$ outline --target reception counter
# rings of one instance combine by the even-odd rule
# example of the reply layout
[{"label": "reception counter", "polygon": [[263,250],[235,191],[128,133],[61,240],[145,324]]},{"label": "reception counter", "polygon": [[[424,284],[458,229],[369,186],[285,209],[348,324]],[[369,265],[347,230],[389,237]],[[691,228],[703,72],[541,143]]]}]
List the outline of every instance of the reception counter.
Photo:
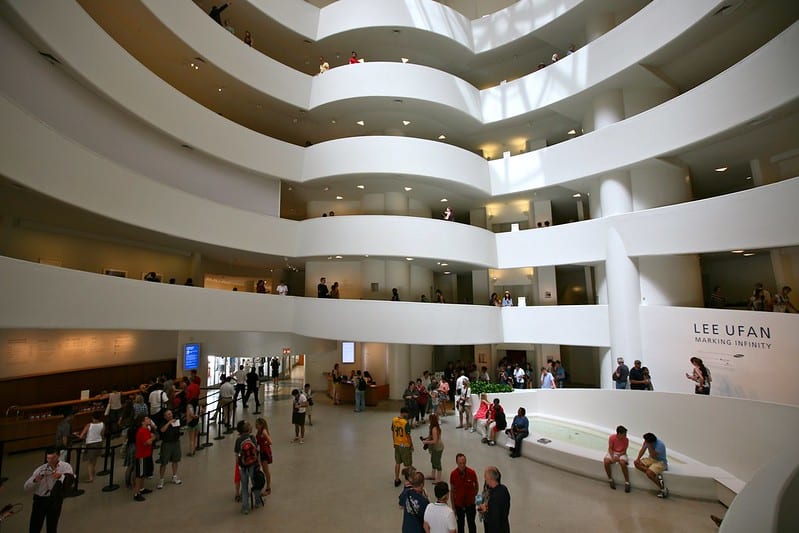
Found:
[{"label": "reception counter", "polygon": [[[383,385],[372,385],[368,386],[365,392],[365,404],[368,406],[377,406],[379,402],[388,399],[389,395],[389,384]],[[342,403],[355,405],[355,389],[352,382],[343,382],[339,384],[339,398]],[[331,378],[328,374],[327,387],[327,393],[328,397],[333,398],[333,383]]]}]

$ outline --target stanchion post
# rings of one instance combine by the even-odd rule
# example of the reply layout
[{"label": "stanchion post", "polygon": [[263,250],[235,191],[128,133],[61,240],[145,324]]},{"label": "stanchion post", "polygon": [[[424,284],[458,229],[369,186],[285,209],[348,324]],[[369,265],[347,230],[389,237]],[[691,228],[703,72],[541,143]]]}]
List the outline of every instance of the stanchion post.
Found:
[{"label": "stanchion post", "polygon": [[103,469],[96,474],[99,476],[104,476],[109,474],[108,465],[108,459],[111,452],[111,434],[109,430],[105,437],[105,447]]},{"label": "stanchion post", "polygon": [[210,430],[210,412],[206,408],[205,419],[205,442],[197,447],[198,451],[214,445],[209,442]]},{"label": "stanchion post", "polygon": [[75,483],[72,491],[65,493],[65,497],[75,497],[83,495],[85,491],[79,488],[80,472],[81,459],[82,451],[82,447],[78,447],[76,448],[70,448],[70,450],[74,449],[76,452],[77,463],[74,469]]},{"label": "stanchion post", "polygon": [[109,453],[111,457],[110,465],[109,478],[108,484],[101,489],[104,492],[111,492],[115,490],[119,489],[119,485],[114,483],[115,451],[119,445],[109,449]]}]

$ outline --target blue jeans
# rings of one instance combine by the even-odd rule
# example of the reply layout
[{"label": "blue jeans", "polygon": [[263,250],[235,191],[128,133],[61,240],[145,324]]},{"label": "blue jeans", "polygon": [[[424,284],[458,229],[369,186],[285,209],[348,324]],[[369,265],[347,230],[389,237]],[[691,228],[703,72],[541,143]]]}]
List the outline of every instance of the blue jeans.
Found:
[{"label": "blue jeans", "polygon": [[355,411],[361,412],[365,410],[365,391],[357,390],[355,392]]},{"label": "blue jeans", "polygon": [[627,381],[621,381],[623,382],[617,381],[615,383],[615,388],[618,389],[626,389],[627,387]]},{"label": "blue jeans", "polygon": [[[248,511],[250,504],[249,494],[250,488],[250,483],[257,465],[253,465],[248,467],[240,467],[241,483],[242,511]],[[263,505],[263,500],[261,496],[260,491],[254,490],[255,507]]]}]

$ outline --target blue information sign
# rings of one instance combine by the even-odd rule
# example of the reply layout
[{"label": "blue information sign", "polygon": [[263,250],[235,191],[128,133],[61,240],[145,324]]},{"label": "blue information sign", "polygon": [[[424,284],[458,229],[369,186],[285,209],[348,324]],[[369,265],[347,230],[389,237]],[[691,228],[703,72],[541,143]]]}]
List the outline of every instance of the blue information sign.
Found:
[{"label": "blue information sign", "polygon": [[194,343],[189,344],[184,344],[184,369],[188,370],[197,369],[199,368],[200,358],[200,344]]}]

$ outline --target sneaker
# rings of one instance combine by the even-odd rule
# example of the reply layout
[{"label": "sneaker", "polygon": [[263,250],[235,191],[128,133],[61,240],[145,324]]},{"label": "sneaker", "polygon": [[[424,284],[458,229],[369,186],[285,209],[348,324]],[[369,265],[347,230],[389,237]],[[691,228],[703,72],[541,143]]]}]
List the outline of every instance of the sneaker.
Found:
[{"label": "sneaker", "polygon": [[630,493],[631,489],[631,486],[629,482],[628,482],[626,483],[625,484],[625,493]]},{"label": "sneaker", "polygon": [[469,432],[474,433],[476,431],[475,428],[471,427],[469,428]]},{"label": "sneaker", "polygon": [[172,483],[176,485],[180,485],[182,484],[182,480],[176,475],[173,475],[172,478]]},{"label": "sneaker", "polygon": [[394,480],[394,485],[395,487],[399,487],[401,483],[401,480],[397,479]]},{"label": "sneaker", "polygon": [[145,497],[140,493],[139,493],[134,496],[134,500],[137,501],[141,502],[142,501],[146,501]]},{"label": "sneaker", "polygon": [[242,514],[247,515],[249,514],[250,510],[248,509],[242,509],[241,512]]},{"label": "sneaker", "polygon": [[299,439],[299,444],[304,444],[304,439]]},{"label": "sneaker", "polygon": [[613,479],[609,479],[608,481],[609,485],[612,490],[616,490],[616,487],[615,482]]},{"label": "sneaker", "polygon": [[485,438],[485,437],[481,439],[481,443],[486,444],[489,442],[487,438]]},{"label": "sneaker", "polygon": [[145,488],[140,491],[140,494],[148,494],[152,493],[152,490],[150,489]]},{"label": "sneaker", "polygon": [[163,478],[161,478],[158,483],[156,487],[158,490],[163,489],[165,483]]},{"label": "sneaker", "polygon": [[664,488],[664,489],[659,492],[658,491],[657,497],[663,499],[667,498],[669,494],[669,490],[666,488]]},{"label": "sneaker", "polygon": [[490,446],[495,446],[496,444],[497,443],[493,440],[491,440],[486,443]]}]

